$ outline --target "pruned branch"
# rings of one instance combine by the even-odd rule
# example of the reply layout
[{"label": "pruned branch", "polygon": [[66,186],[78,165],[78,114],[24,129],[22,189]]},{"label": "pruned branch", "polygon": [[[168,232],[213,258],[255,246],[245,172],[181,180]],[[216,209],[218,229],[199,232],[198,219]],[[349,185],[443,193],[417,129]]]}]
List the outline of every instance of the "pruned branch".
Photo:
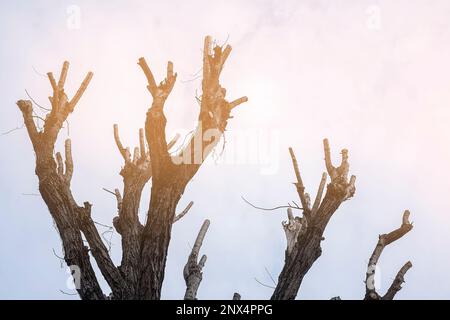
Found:
[{"label": "pruned branch", "polygon": [[410,212],[405,209],[402,220],[402,225],[395,230],[387,234],[380,235],[378,242],[369,260],[366,276],[366,292],[365,299],[369,300],[392,299],[401,288],[404,275],[413,265],[409,262],[404,265],[397,275],[393,283],[384,297],[381,296],[377,293],[375,285],[375,274],[378,261],[385,247],[395,241],[399,239],[412,230],[413,226],[409,221]]},{"label": "pruned branch", "polygon": [[122,143],[120,139],[118,125],[116,124],[115,123],[113,127],[114,131],[114,137],[116,144],[117,147],[125,162],[130,162],[131,160],[131,156],[129,150],[123,147]]},{"label": "pruned branch", "polygon": [[322,200],[323,193],[327,178],[327,174],[324,172],[323,172],[319,187],[315,199],[311,212],[312,217],[317,211],[319,207]]},{"label": "pruned branch", "polygon": [[300,173],[297,160],[293,150],[290,146],[289,151],[292,161],[297,181],[295,184],[303,209],[304,216],[305,216],[307,220],[309,219],[311,210],[310,207],[310,202],[309,195],[304,193],[305,189]]},{"label": "pruned branch", "polygon": [[203,58],[203,69],[202,92],[197,126],[189,140],[177,153],[169,154],[166,139],[166,125],[167,121],[164,111],[164,105],[174,85],[176,79],[171,62],[167,64],[166,80],[157,85],[153,74],[144,59],[139,59],[139,64],[146,77],[149,90],[153,98],[152,104],[146,115],[145,134],[152,163],[152,187],[149,207],[146,224],[142,231],[140,257],[140,270],[139,297],[145,299],[159,299],[161,291],[165,265],[172,225],[176,214],[176,207],[187,185],[195,175],[206,158],[217,144],[226,128],[232,108],[248,100],[244,97],[230,103],[225,97],[227,92],[220,84],[220,75],[224,65],[231,51],[231,46],[211,48],[211,39],[208,35],[205,39]]},{"label": "pruned branch", "polygon": [[404,282],[404,276],[408,270],[412,267],[412,264],[409,260],[408,262],[404,264],[402,268],[400,269],[392,283],[386,294],[384,295],[382,299],[385,300],[393,300],[393,299],[399,290],[400,291]]},{"label": "pruned branch", "polygon": [[[19,100],[17,104],[23,116],[36,156],[36,173],[39,179],[39,191],[51,214],[62,241],[64,252],[64,259],[68,266],[79,268],[81,273],[81,284],[77,291],[82,299],[105,299],[91,264],[88,251],[92,253],[103,275],[113,291],[115,296],[119,298],[127,291],[127,285],[124,284],[122,276],[109,257],[108,252],[90,216],[92,207],[87,203],[82,207],[78,206],[70,189],[70,183],[73,173],[73,160],[70,140],[65,141],[65,164],[62,155],[58,151],[54,157],[55,143],[61,128],[85,91],[92,77],[92,72],[88,74],[70,103],[64,90],[69,66],[69,62],[64,62],[58,82],[57,83],[51,71],[47,74],[54,94],[49,98],[52,106],[51,111],[45,116],[43,129],[38,131],[33,120],[33,105],[31,101]],[[83,235],[85,236],[90,248],[86,247],[83,240]]]},{"label": "pruned branch", "polygon": [[166,120],[163,110],[164,105],[174,86],[177,76],[177,74],[173,72],[173,63],[169,61],[167,65],[167,69],[166,78],[157,86],[153,75],[144,57],[140,57],[138,64],[142,69],[147,79],[148,84],[147,87],[153,98],[152,106],[150,108],[147,113],[145,128],[145,133],[149,149],[150,157],[152,160],[154,180],[158,180],[161,173],[161,168],[170,164],[170,157],[168,151],[165,132]]},{"label": "pruned branch", "polygon": [[70,139],[66,139],[65,144],[65,156],[66,160],[65,161],[66,168],[64,176],[67,183],[70,185],[71,180],[73,175],[73,162],[71,145],[71,141]]},{"label": "pruned branch", "polygon": [[295,299],[304,277],[313,264],[320,256],[322,251],[321,246],[321,242],[325,239],[323,236],[325,229],[332,216],[343,202],[352,197],[355,191],[355,176],[351,177],[350,182],[347,178],[349,169],[348,158],[348,153],[345,148],[342,152],[342,161],[340,166],[336,168],[332,165],[329,144],[327,139],[324,139],[325,165],[332,181],[327,186],[325,197],[323,194],[327,178],[327,174],[323,173],[312,209],[310,206],[309,197],[305,190],[296,158],[291,147],[289,150],[297,180],[295,184],[297,192],[302,203],[303,211],[303,219],[298,217],[294,218],[291,211],[288,211],[288,221],[283,223],[283,228],[286,234],[287,242],[287,247],[285,257],[285,264],[279,276],[277,284],[271,299],[278,300],[291,299]]},{"label": "pruned branch", "polygon": [[207,258],[204,254],[198,263],[197,261],[199,253],[201,247],[205,236],[210,224],[210,220],[205,220],[199,232],[194,245],[190,254],[187,262],[184,268],[183,275],[187,286],[184,298],[186,300],[196,300],[197,291],[200,284],[202,280],[202,270]]}]

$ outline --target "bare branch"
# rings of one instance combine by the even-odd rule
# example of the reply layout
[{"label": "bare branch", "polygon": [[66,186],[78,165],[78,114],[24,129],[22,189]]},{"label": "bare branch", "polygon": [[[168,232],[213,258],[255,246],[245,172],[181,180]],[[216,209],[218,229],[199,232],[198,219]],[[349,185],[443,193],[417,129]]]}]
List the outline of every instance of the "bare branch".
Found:
[{"label": "bare branch", "polygon": [[244,96],[229,103],[230,109],[232,109],[238,106],[243,103],[248,102],[248,98],[245,96]]},{"label": "bare branch", "polygon": [[294,203],[296,206],[289,205],[285,206],[278,206],[271,208],[266,208],[255,206],[255,205],[251,203],[246,199],[242,196],[241,197],[245,202],[251,206],[256,209],[267,211],[272,211],[284,208],[297,209],[295,210],[300,210],[304,209],[300,207]]},{"label": "bare branch", "polygon": [[321,180],[317,193],[313,206],[311,213],[312,216],[314,216],[318,209],[320,205],[322,198],[323,193],[327,178],[327,174],[324,172],[323,172]]},{"label": "bare branch", "polygon": [[399,290],[400,291],[404,282],[404,276],[408,270],[412,267],[412,264],[409,260],[408,262],[404,264],[404,266],[400,269],[391,285],[387,292],[383,297],[383,300],[393,300],[393,299]]},{"label": "bare branch", "polygon": [[[405,210],[402,220],[402,225],[397,229],[387,234],[383,234],[379,236],[378,242],[369,260],[368,267],[366,275],[366,293],[365,300],[377,300],[383,298],[377,293],[374,282],[376,267],[379,259],[385,247],[395,241],[401,238],[413,228],[412,224],[409,222],[409,218],[410,212],[407,210]],[[404,273],[411,267],[407,264],[410,267],[403,266],[406,268],[399,271],[404,272],[399,275],[403,278]],[[393,284],[396,288],[399,287],[398,283]],[[393,293],[393,289],[389,293],[390,297]],[[399,290],[399,288],[394,294]]]},{"label": "bare branch", "polygon": [[58,90],[58,88],[54,77],[52,72],[48,72],[47,75],[48,77],[53,90],[53,92],[57,92]]},{"label": "bare branch", "polygon": [[298,166],[297,160],[293,150],[290,146],[289,150],[293,165],[297,181],[295,184],[303,208],[304,214],[307,219],[310,215],[310,204],[309,197],[307,197],[304,191],[306,191],[305,190]]},{"label": "bare branch", "polygon": [[58,83],[58,86],[59,90],[62,90],[64,87],[66,79],[69,66],[69,62],[68,61],[64,61],[61,71],[60,76]]},{"label": "bare branch", "polygon": [[28,100],[18,100],[17,104],[23,116],[25,125],[27,129],[30,139],[35,147],[36,148],[37,139],[39,134],[33,119],[33,111],[32,102]]},{"label": "bare branch", "polygon": [[140,149],[140,153],[141,159],[145,159],[146,157],[146,149],[144,133],[144,129],[142,128],[140,128],[139,131],[139,137]]},{"label": "bare branch", "polygon": [[270,285],[268,285],[262,282],[256,278],[253,279],[259,284],[263,286],[271,289],[275,289],[275,287]]},{"label": "bare branch", "polygon": [[193,205],[194,203],[192,200],[183,211],[179,214],[174,217],[174,219],[173,223],[177,222],[179,220],[185,216],[183,215],[186,215],[189,211]]},{"label": "bare branch", "polygon": [[[36,156],[36,165],[35,172],[39,179],[39,191],[49,210],[61,238],[64,251],[64,259],[68,266],[78,266],[81,270],[81,284],[77,291],[82,299],[104,299],[105,297],[98,282],[90,261],[89,253],[82,236],[83,233],[91,246],[91,251],[96,259],[99,267],[113,290],[117,289],[113,282],[120,278],[112,279],[114,272],[118,273],[107,254],[99,247],[100,243],[104,246],[93,223],[82,224],[81,216],[77,214],[81,211],[90,211],[90,207],[81,208],[77,204],[68,185],[73,171],[73,163],[70,145],[70,140],[66,142],[65,148],[66,166],[65,173],[62,155],[58,152],[54,158],[54,148],[59,132],[68,116],[86,88],[92,76],[92,72],[83,83],[79,91],[74,98],[74,102],[71,107],[64,90],[69,64],[64,62],[59,80],[57,85],[52,73],[47,74],[52,88],[53,94],[49,99],[52,105],[51,111],[45,116],[43,131],[38,131],[33,119],[39,117],[33,114],[32,101],[19,100],[17,104],[23,115],[25,122]],[[121,290],[125,290],[124,286]]]},{"label": "bare branch", "polygon": [[170,150],[177,142],[180,137],[180,134],[177,133],[174,137],[167,145],[167,150]]},{"label": "bare branch", "polygon": [[[314,203],[312,210],[304,210],[303,220],[296,221],[291,214],[288,221],[283,223],[287,238],[288,244],[285,256],[285,263],[278,279],[277,285],[271,298],[275,300],[286,300],[295,299],[304,277],[316,260],[320,257],[322,252],[321,243],[324,239],[323,235],[328,224],[332,216],[343,202],[352,197],[355,192],[355,177],[352,177],[348,183],[347,176],[349,167],[348,162],[348,152],[344,149],[342,153],[343,160],[340,167],[336,169],[332,165],[328,140],[324,139],[325,162],[331,181],[327,186],[325,195],[322,199],[327,177],[327,175],[323,174]],[[297,189],[303,207],[309,208],[309,198],[308,194],[304,192],[304,186],[300,174],[297,161],[293,151],[290,147],[290,152],[297,179]]]},{"label": "bare branch", "polygon": [[128,286],[124,280],[120,271],[116,268],[109,255],[109,253],[99,234],[91,217],[91,206],[88,202],[84,202],[84,207],[78,207],[77,211],[80,219],[80,228],[89,244],[91,253],[94,257],[101,272],[108,284],[111,288],[116,296],[119,297],[126,295],[128,290]]},{"label": "bare branch", "polygon": [[205,236],[210,224],[210,220],[205,220],[200,230],[186,264],[184,268],[183,275],[187,286],[184,298],[186,300],[196,300],[197,291],[202,279],[202,269],[206,261],[206,255],[203,255],[200,261],[201,262],[197,262],[199,251],[202,245]]},{"label": "bare branch", "polygon": [[138,64],[142,69],[147,79],[148,83],[147,87],[151,94],[155,102],[157,102],[157,106],[162,108],[165,100],[166,100],[174,86],[177,76],[177,74],[173,72],[173,64],[170,60],[167,65],[167,69],[166,78],[157,86],[153,75],[144,57],[140,57],[138,63]]},{"label": "bare branch", "polygon": [[130,159],[129,151],[127,154],[127,150],[124,148],[120,139],[119,133],[118,124],[114,124],[113,129],[114,127],[114,138],[118,149],[122,156],[126,163],[127,162],[131,162],[131,157]]},{"label": "bare branch", "polygon": [[65,159],[66,157],[65,163],[66,167],[65,176],[67,182],[70,183],[73,173],[73,163],[71,145],[71,141],[70,139],[66,139],[65,144]]},{"label": "bare branch", "polygon": [[152,95],[155,98],[157,87],[154,77],[144,57],[140,57],[138,61],[138,64],[142,69],[147,79],[148,83],[148,87],[147,87],[149,91]]},{"label": "bare branch", "polygon": [[330,148],[328,139],[324,139],[323,141],[325,158],[325,162],[327,171],[332,180],[333,179],[334,179],[336,175],[336,170],[334,166],[332,164],[330,152]]},{"label": "bare branch", "polygon": [[88,72],[80,87],[77,91],[75,95],[69,103],[70,109],[70,111],[71,113],[78,102],[81,98],[88,86],[93,76],[93,74],[92,72]]},{"label": "bare branch", "polygon": [[[147,114],[145,129],[146,138],[152,163],[152,190],[146,224],[142,232],[140,259],[140,269],[143,270],[139,280],[140,296],[149,299],[159,299],[161,290],[161,283],[164,276],[165,256],[167,255],[171,228],[175,215],[176,206],[187,185],[197,172],[206,158],[218,143],[227,126],[231,110],[230,103],[225,99],[226,91],[220,84],[219,80],[223,65],[230,53],[231,47],[224,48],[216,47],[211,51],[211,38],[206,36],[203,57],[203,69],[202,92],[197,126],[189,140],[176,155],[169,154],[167,147],[166,132],[166,117],[163,111],[165,101],[172,89],[177,75],[173,73],[173,64],[168,62],[166,79],[157,86],[145,60],[140,59],[139,64],[147,77],[148,87],[153,97],[152,105]],[[241,103],[246,99],[240,99],[232,105]]]}]

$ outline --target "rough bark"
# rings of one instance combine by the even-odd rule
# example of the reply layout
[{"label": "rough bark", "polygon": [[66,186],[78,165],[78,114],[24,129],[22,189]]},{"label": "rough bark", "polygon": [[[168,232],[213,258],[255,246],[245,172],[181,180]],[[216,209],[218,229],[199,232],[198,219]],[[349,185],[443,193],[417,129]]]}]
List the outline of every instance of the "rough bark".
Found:
[{"label": "rough bark", "polygon": [[330,151],[328,140],[324,139],[325,162],[328,173],[332,181],[328,184],[325,196],[322,201],[322,195],[326,179],[326,173],[323,174],[313,206],[311,207],[309,196],[305,191],[296,157],[292,149],[289,149],[297,181],[295,184],[302,206],[303,214],[302,218],[293,216],[291,211],[288,211],[288,222],[284,222],[283,226],[286,233],[287,241],[287,247],[285,255],[285,264],[279,276],[277,285],[271,298],[274,300],[286,300],[295,299],[301,284],[304,277],[311,267],[321,254],[321,243],[325,229],[330,219],[334,213],[344,201],[352,197],[355,191],[355,175],[348,179],[349,164],[348,163],[348,153],[346,149],[342,150],[342,160],[339,167],[334,167],[331,162]]},{"label": "rough bark", "polygon": [[[65,142],[65,169],[61,154],[57,153],[54,157],[54,147],[59,132],[67,118],[74,109],[87,87],[93,74],[89,72],[73,98],[69,100],[64,90],[69,64],[68,62],[64,62],[58,84],[51,72],[47,74],[54,93],[49,98],[51,105],[51,110],[47,115],[43,129],[38,131],[33,118],[33,106],[31,101],[19,100],[17,104],[23,116],[25,124],[36,155],[36,174],[39,180],[39,191],[51,214],[61,238],[64,252],[64,258],[68,266],[76,266],[81,271],[80,287],[76,289],[82,299],[105,299],[90,262],[89,251],[94,257],[101,272],[111,288],[115,296],[121,297],[127,287],[120,273],[111,261],[106,248],[97,231],[91,216],[91,205],[86,202],[83,207],[79,206],[74,199],[71,192],[70,185],[73,172],[73,164],[70,139]],[[89,248],[83,244],[83,234],[89,244]]]}]

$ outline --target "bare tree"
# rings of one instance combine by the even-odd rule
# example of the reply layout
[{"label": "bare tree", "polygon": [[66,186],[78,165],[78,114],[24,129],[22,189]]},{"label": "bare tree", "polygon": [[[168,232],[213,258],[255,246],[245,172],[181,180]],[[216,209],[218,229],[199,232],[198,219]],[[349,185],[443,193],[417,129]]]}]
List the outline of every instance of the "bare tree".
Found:
[{"label": "bare tree", "polygon": [[[323,235],[326,227],[333,215],[343,202],[354,196],[356,176],[352,176],[348,179],[349,168],[348,157],[348,150],[344,148],[341,152],[342,159],[338,168],[332,165],[329,143],[327,139],[324,140],[325,165],[331,180],[327,186],[325,196],[323,196],[328,173],[323,173],[313,205],[311,203],[309,194],[305,192],[297,160],[292,148],[289,148],[296,178],[295,185],[302,207],[294,206],[287,208],[288,220],[282,223],[287,241],[287,246],[285,254],[285,262],[271,299],[276,300],[284,300],[295,299],[304,277],[314,263],[322,254],[321,243],[325,239]],[[404,275],[412,265],[411,262],[406,263],[398,273],[387,293],[383,297],[379,296],[375,289],[374,277],[377,262],[385,246],[397,240],[412,229],[412,224],[408,222],[409,211],[404,212],[402,227],[388,234],[381,235],[369,262],[366,278],[366,294],[365,299],[393,299],[396,293],[401,289],[401,285],[404,281]],[[302,209],[303,217],[294,216],[292,209]]]},{"label": "bare tree", "polygon": [[[36,155],[36,171],[39,181],[39,190],[54,220],[62,241],[65,262],[70,266],[77,266],[81,273],[80,287],[76,289],[82,299],[107,299],[100,286],[90,260],[91,253],[112,291],[109,297],[116,299],[160,299],[172,224],[186,213],[189,208],[176,217],[175,211],[186,186],[199,169],[205,159],[217,144],[226,128],[232,109],[248,100],[244,97],[230,102],[225,99],[226,91],[220,84],[219,79],[225,63],[231,51],[231,46],[212,48],[211,37],[207,36],[204,41],[202,93],[197,127],[187,144],[179,153],[172,155],[168,152],[174,141],[166,143],[164,105],[175,84],[177,75],[173,70],[173,63],[168,61],[166,78],[158,85],[144,58],[140,58],[138,63],[147,78],[147,88],[153,99],[146,116],[145,129],[139,129],[139,147],[131,154],[130,149],[123,147],[119,137],[118,125],[114,125],[114,135],[117,146],[125,162],[120,172],[124,183],[123,192],[115,191],[118,204],[118,216],[113,219],[114,226],[122,238],[122,260],[120,266],[115,267],[91,217],[91,204],[85,201],[83,206],[78,205],[73,196],[70,185],[74,167],[70,139],[65,142],[65,163],[60,153],[54,154],[57,137],[64,123],[83,95],[93,75],[90,71],[72,99],[68,98],[64,88],[69,66],[68,61],[64,63],[57,83],[52,73],[47,73],[53,92],[50,98],[51,110],[46,116],[43,130],[38,129],[34,120],[33,102],[28,100],[21,100],[17,102]],[[146,224],[142,225],[137,215],[143,188],[152,178],[151,195]],[[82,241],[86,238],[88,246]]]},{"label": "bare tree", "polygon": [[[123,190],[115,189],[112,193],[116,196],[118,213],[113,220],[114,227],[121,236],[122,248],[122,258],[120,266],[115,266],[92,218],[92,205],[86,201],[81,207],[72,196],[71,183],[74,167],[70,140],[66,140],[64,156],[55,151],[55,145],[60,131],[90,83],[93,75],[90,71],[71,100],[64,91],[69,65],[68,61],[64,63],[57,83],[52,73],[47,74],[53,91],[50,97],[51,109],[44,120],[43,129],[36,126],[32,100],[19,100],[17,104],[22,114],[36,157],[35,171],[39,181],[39,191],[49,210],[61,238],[64,252],[64,259],[68,266],[80,270],[80,284],[77,290],[81,299],[160,299],[172,226],[176,222],[185,216],[192,206],[193,202],[176,215],[177,205],[186,187],[222,136],[233,108],[247,101],[246,96],[230,102],[225,99],[226,91],[220,84],[219,78],[231,50],[230,46],[212,48],[211,38],[207,36],[204,41],[202,92],[197,126],[186,145],[179,152],[169,153],[179,137],[167,142],[164,106],[175,84],[177,77],[172,62],[168,62],[165,79],[158,84],[144,58],[140,58],[138,62],[147,80],[147,88],[152,97],[152,104],[146,115],[145,128],[139,130],[139,146],[132,151],[121,143],[118,124],[113,125],[114,138],[118,149],[124,161],[120,174],[123,179]],[[342,160],[338,167],[332,166],[329,143],[325,138],[324,147],[327,174],[323,172],[314,203],[305,191],[298,164],[293,149],[289,149],[297,181],[295,185],[301,204],[288,208],[288,222],[282,222],[287,240],[284,265],[271,299],[294,299],[306,274],[321,254],[321,243],[325,229],[332,216],[343,202],[351,198],[355,192],[355,176],[349,177],[348,150],[342,150]],[[366,299],[392,299],[401,288],[405,274],[412,265],[409,261],[398,273],[387,293],[382,297],[376,292],[373,280],[376,265],[384,247],[395,241],[412,229],[406,210],[401,228],[381,236],[369,262],[366,280]],[[196,299],[198,289],[202,280],[202,269],[206,261],[206,254],[198,261],[199,252],[209,225],[209,220],[205,220],[183,271],[186,286],[185,299]],[[143,188],[152,179],[150,200],[146,223],[141,224],[138,214]],[[105,295],[100,286],[90,260],[92,255],[111,290],[111,294]],[[300,209],[304,215],[295,217],[292,209]],[[232,298],[237,301],[242,297],[236,292]],[[328,175],[330,181],[323,196]]]}]

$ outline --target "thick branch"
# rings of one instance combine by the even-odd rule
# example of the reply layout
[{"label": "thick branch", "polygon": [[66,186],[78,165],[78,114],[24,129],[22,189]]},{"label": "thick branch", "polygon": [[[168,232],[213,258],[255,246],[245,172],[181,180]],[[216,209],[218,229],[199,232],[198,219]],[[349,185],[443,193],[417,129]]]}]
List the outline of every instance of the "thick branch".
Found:
[{"label": "thick branch", "polygon": [[49,98],[52,105],[52,109],[45,118],[43,132],[38,132],[33,121],[32,102],[21,100],[17,103],[23,115],[36,156],[36,173],[39,179],[39,190],[54,220],[62,241],[65,261],[73,270],[79,270],[81,274],[75,274],[79,279],[80,286],[76,289],[82,299],[105,299],[89,259],[88,249],[83,244],[82,231],[87,238],[94,256],[100,269],[113,290],[117,290],[118,286],[114,282],[119,281],[118,272],[111,261],[92,221],[87,225],[79,214],[80,208],[73,198],[70,188],[70,182],[73,172],[73,163],[70,139],[65,142],[65,172],[62,155],[58,152],[54,158],[54,149],[58,134],[62,126],[87,87],[92,75],[90,71],[70,104],[64,90],[65,84],[69,66],[69,62],[64,62],[59,79],[57,84],[52,73],[47,74],[54,94]]},{"label": "thick branch", "polygon": [[[378,242],[369,260],[368,267],[366,275],[366,294],[365,299],[370,300],[376,300],[381,299],[381,296],[377,293],[375,285],[375,274],[378,261],[385,247],[395,241],[401,238],[413,228],[412,224],[409,222],[409,218],[410,212],[407,210],[405,210],[402,220],[402,225],[397,229],[387,234],[383,234],[379,236]],[[405,272],[413,265],[401,270],[405,271],[401,274],[402,278]],[[388,294],[392,296],[392,291]]]},{"label": "thick branch", "polygon": [[142,234],[140,267],[142,272],[139,285],[140,297],[146,299],[159,299],[164,275],[164,271],[172,226],[177,205],[187,185],[198,170],[206,157],[211,153],[212,149],[218,142],[227,125],[232,107],[246,101],[245,97],[230,104],[225,98],[226,90],[219,85],[219,77],[225,62],[231,50],[229,46],[223,50],[219,47],[214,48],[214,54],[211,50],[211,40],[208,36],[205,41],[203,64],[202,94],[197,128],[188,143],[179,154],[170,156],[168,152],[165,135],[166,119],[163,110],[163,105],[175,82],[176,74],[174,76],[172,63],[168,63],[166,80],[155,88],[145,60],[140,59],[139,64],[146,75],[149,89],[152,94],[153,100],[152,106],[147,113],[145,132],[152,162],[153,177],[150,204],[145,227]]},{"label": "thick branch", "polygon": [[147,87],[153,98],[152,106],[147,113],[145,128],[146,137],[149,148],[150,157],[152,160],[154,181],[157,183],[162,175],[163,168],[171,165],[170,158],[167,147],[165,130],[166,126],[166,120],[163,109],[165,102],[172,90],[176,80],[177,74],[173,72],[173,63],[169,61],[167,67],[167,71],[166,78],[157,87],[153,75],[144,58],[140,58],[138,63],[141,67],[147,79],[148,83]]},{"label": "thick branch", "polygon": [[79,216],[80,226],[80,230],[83,232],[90,247],[91,252],[96,261],[101,272],[111,289],[115,298],[122,299],[127,297],[128,291],[128,287],[121,274],[112,261],[109,255],[109,253],[96,228],[94,222],[91,217],[91,206],[88,202],[84,202],[84,207],[78,207],[77,210]]},{"label": "thick branch", "polygon": [[219,142],[222,135],[227,125],[231,110],[244,102],[248,101],[248,97],[242,97],[229,103],[225,98],[227,90],[220,85],[220,76],[224,65],[232,49],[230,45],[223,49],[218,46],[212,48],[212,41],[210,36],[205,37],[203,55],[203,69],[202,92],[198,125],[188,144],[173,160],[179,166],[181,173],[178,174],[183,178],[182,184],[187,184],[198,170],[203,162]]}]

